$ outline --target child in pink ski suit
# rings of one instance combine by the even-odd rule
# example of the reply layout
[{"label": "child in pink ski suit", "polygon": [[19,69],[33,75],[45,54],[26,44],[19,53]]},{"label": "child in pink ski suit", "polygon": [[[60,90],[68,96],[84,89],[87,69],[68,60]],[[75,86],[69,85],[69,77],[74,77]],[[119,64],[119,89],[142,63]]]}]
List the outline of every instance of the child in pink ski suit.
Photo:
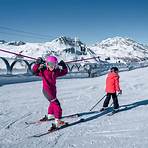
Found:
[{"label": "child in pink ski suit", "polygon": [[[62,116],[62,108],[61,108],[59,100],[57,99],[56,92],[57,94],[56,87],[56,78],[62,76],[66,75],[68,71],[67,67],[64,61],[60,61],[59,64],[57,58],[54,56],[47,56],[45,62],[44,62],[42,58],[38,58],[34,66],[33,67],[33,72],[38,76],[42,77],[43,89],[43,93],[46,98],[47,98],[50,103],[48,109],[48,116],[45,116],[46,120],[53,118],[55,118],[55,124],[57,127],[61,124],[65,124],[63,123],[65,122],[60,120]],[[62,69],[59,69],[57,65],[62,66]],[[45,65],[44,63],[46,63],[46,67]]]}]

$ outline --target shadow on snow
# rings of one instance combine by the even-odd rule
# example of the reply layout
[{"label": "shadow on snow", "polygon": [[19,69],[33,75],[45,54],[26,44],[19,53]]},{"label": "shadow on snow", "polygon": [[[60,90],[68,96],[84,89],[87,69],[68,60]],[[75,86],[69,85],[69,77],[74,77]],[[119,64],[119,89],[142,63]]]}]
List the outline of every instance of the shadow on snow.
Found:
[{"label": "shadow on snow", "polygon": [[[92,115],[93,113],[93,116],[86,118],[82,118],[79,120],[68,124],[68,126],[64,126],[59,128],[58,130],[60,130],[71,126],[78,125],[76,124],[87,122],[98,118],[109,113],[113,110],[113,107],[109,107],[108,109],[102,112],[97,111],[87,112],[78,113],[79,117],[86,115]],[[125,108],[122,109],[119,109],[118,113],[123,111],[127,111],[140,106],[147,105],[148,105],[148,100],[144,100],[136,102],[129,104],[120,106]],[[49,132],[44,132],[46,133],[37,134],[30,137],[39,137],[49,134]],[[67,116],[62,116],[65,117]]]}]

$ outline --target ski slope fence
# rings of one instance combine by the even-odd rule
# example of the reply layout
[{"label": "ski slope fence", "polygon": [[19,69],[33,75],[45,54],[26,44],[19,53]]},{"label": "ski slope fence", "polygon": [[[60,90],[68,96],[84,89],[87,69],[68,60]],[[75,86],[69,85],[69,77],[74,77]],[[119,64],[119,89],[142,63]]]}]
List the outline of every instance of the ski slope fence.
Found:
[{"label": "ski slope fence", "polygon": [[[96,77],[101,75],[106,74],[111,67],[115,66],[119,68],[119,71],[129,71],[138,68],[147,67],[148,65],[148,61],[142,61],[140,62],[119,63],[109,63],[105,62],[89,63],[83,63],[85,62],[77,63],[71,63],[67,64],[68,70],[69,71],[65,78],[77,78],[92,77]],[[0,75],[17,75],[21,74],[28,75],[32,75],[32,67],[34,63],[34,61],[14,58],[10,58],[0,57]]]}]

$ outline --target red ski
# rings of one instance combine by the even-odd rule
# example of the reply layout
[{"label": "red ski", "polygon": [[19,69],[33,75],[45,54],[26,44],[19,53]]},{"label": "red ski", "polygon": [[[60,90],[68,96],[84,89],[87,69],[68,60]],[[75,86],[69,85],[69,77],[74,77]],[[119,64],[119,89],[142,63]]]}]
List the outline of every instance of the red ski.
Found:
[{"label": "red ski", "polygon": [[82,122],[85,122],[85,118],[84,120],[83,118],[75,122],[71,123],[65,122],[65,124],[59,127],[58,128],[53,125],[55,124],[52,124],[52,126],[47,132],[36,134],[32,136],[28,137],[30,138],[37,137],[35,138],[40,137],[41,137],[45,135],[47,135],[51,133],[55,132],[68,127],[73,126]]},{"label": "red ski", "polygon": [[[41,123],[50,121],[54,120],[54,118],[50,119],[48,119],[46,115],[44,115],[46,116],[41,119],[36,121],[30,122],[26,122],[24,123],[28,125],[35,124],[41,124]],[[80,116],[79,114],[70,114],[72,115],[63,116],[62,119],[67,118],[76,118]]]}]

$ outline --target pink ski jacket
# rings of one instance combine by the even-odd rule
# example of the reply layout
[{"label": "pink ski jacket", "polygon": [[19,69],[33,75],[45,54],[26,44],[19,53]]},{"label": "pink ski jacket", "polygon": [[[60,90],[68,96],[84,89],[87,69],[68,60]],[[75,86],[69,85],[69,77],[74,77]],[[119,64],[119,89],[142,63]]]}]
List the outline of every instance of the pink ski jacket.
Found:
[{"label": "pink ski jacket", "polygon": [[41,70],[39,71],[38,69],[40,65],[38,64],[34,64],[33,69],[32,69],[34,73],[38,76],[42,77],[43,89],[44,93],[45,91],[48,97],[48,100],[51,102],[56,99],[56,92],[57,94],[56,87],[56,78],[62,76],[66,75],[68,73],[68,69],[67,68],[60,70],[62,69],[55,69],[52,71],[48,70],[47,68],[43,70]]}]

